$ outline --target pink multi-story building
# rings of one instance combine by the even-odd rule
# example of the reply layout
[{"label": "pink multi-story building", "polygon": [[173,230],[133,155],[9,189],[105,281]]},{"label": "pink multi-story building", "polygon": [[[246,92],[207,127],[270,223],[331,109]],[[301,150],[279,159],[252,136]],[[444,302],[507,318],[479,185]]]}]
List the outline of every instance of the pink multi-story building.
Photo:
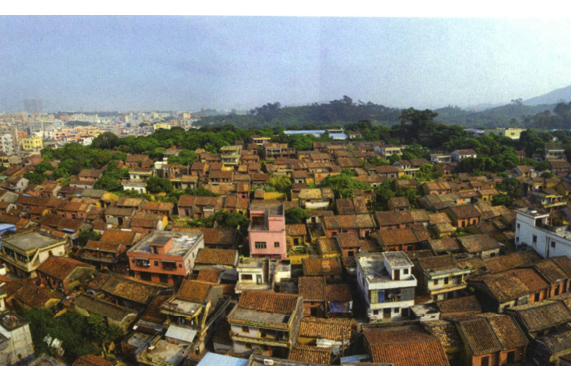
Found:
[{"label": "pink multi-story building", "polygon": [[273,259],[287,259],[285,224],[284,205],[279,203],[278,205],[264,206],[263,207],[255,206],[250,209],[249,243],[250,247],[250,256],[255,257],[269,257]]}]

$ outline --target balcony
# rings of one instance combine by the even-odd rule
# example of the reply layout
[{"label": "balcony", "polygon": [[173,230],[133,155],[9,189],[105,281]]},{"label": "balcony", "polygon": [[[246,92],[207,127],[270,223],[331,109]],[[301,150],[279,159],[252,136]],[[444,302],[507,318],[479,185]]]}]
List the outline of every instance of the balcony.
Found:
[{"label": "balcony", "polygon": [[151,265],[149,260],[144,260],[138,259],[135,261],[135,265],[138,267],[149,268]]},{"label": "balcony", "polygon": [[176,271],[177,267],[176,262],[171,262],[161,261],[162,265],[162,269],[166,271]]}]

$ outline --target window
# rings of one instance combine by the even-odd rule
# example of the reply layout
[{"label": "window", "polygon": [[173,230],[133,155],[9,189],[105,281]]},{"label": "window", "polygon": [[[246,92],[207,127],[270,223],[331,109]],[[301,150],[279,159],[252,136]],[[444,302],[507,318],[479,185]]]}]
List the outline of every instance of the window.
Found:
[{"label": "window", "polygon": [[400,308],[394,308],[394,313],[396,314],[400,313]]},{"label": "window", "polygon": [[409,269],[404,269],[403,271],[404,275],[408,275],[409,273]]},{"label": "window", "polygon": [[245,348],[248,349],[252,349],[252,344],[248,343],[245,343]]},{"label": "window", "polygon": [[554,241],[551,242],[551,247],[554,248],[556,247],[556,242]]},{"label": "window", "polygon": [[517,224],[517,229],[520,229],[520,223]]},{"label": "window", "polygon": [[438,284],[438,279],[437,279],[433,281],[433,285],[437,286]]},{"label": "window", "polygon": [[537,242],[537,236],[535,235],[533,235],[532,238],[533,243],[536,244]]},{"label": "window", "polygon": [[447,285],[449,284],[449,278],[447,277],[448,278],[444,278],[444,284]]},{"label": "window", "polygon": [[245,326],[242,326],[241,328],[242,332],[247,333],[249,333],[249,327]]},{"label": "window", "polygon": [[274,246],[275,248],[279,248],[280,247],[280,243],[278,242],[274,242]]},{"label": "window", "polygon": [[158,261],[154,261],[154,266],[159,266],[159,262]]},{"label": "window", "polygon": [[255,242],[255,248],[258,249],[266,249],[267,245],[266,247],[266,242]]},{"label": "window", "polygon": [[242,274],[241,276],[241,280],[253,280],[253,275],[251,274]]}]

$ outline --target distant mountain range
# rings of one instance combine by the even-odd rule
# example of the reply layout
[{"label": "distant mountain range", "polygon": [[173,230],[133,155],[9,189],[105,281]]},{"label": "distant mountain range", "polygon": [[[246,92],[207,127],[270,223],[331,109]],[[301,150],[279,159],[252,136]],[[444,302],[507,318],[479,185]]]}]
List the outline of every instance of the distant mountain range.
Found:
[{"label": "distant mountain range", "polygon": [[456,124],[461,126],[479,128],[486,128],[518,126],[522,126],[525,118],[548,110],[552,111],[557,104],[526,105],[521,102],[515,102],[505,105],[491,108],[480,111],[470,111],[455,107],[448,106],[444,108],[433,110],[439,115],[434,120],[438,122],[448,124]]},{"label": "distant mountain range", "polygon": [[[204,126],[212,126],[230,124],[240,128],[256,127],[261,128],[283,127],[287,128],[308,126],[341,125],[366,119],[389,126],[398,124],[402,109],[388,107],[372,103],[354,102],[346,96],[342,99],[329,102],[309,104],[301,106],[291,106],[281,107],[279,103],[265,105],[254,110],[254,114],[242,115],[215,115],[206,113],[201,115],[200,124]],[[504,105],[482,104],[465,109],[455,106],[450,106],[432,110],[437,113],[436,122],[474,128],[486,128],[518,126],[537,127],[533,117],[538,114],[547,111],[552,111],[560,101],[571,102],[571,85],[524,101],[516,100]]]},{"label": "distant mountain range", "polygon": [[543,95],[528,99],[523,102],[525,105],[534,106],[545,104],[556,104],[560,102],[560,101],[571,102],[571,85],[566,87],[555,90]]}]

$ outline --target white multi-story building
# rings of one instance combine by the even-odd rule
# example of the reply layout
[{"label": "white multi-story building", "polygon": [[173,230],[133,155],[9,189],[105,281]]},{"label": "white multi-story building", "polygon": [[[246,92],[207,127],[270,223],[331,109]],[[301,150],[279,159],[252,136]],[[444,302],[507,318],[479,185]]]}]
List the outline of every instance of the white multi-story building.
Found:
[{"label": "white multi-story building", "polygon": [[6,133],[8,134],[4,134],[0,135],[0,151],[4,152],[5,154],[9,156],[14,154],[14,142],[12,134]]},{"label": "white multi-story building", "polygon": [[367,304],[367,310],[369,322],[373,322],[385,320],[397,320],[410,315],[410,307],[414,306],[415,288],[417,284],[417,280],[412,273],[413,264],[407,256],[401,251],[381,253],[359,254],[357,258],[357,278],[361,292]]},{"label": "white multi-story building", "polygon": [[34,358],[34,351],[30,328],[28,322],[13,314],[0,314],[0,366],[21,365]]},{"label": "white multi-story building", "polygon": [[571,232],[567,226],[555,227],[548,224],[549,214],[526,208],[517,210],[515,238],[515,242],[516,246],[527,245],[531,247],[539,254],[545,258],[564,256],[571,258]]},{"label": "white multi-story building", "polygon": [[467,158],[477,158],[477,154],[474,150],[470,149],[465,149],[461,150],[456,150],[454,151],[450,154],[453,161],[458,162],[459,162]]}]

